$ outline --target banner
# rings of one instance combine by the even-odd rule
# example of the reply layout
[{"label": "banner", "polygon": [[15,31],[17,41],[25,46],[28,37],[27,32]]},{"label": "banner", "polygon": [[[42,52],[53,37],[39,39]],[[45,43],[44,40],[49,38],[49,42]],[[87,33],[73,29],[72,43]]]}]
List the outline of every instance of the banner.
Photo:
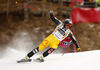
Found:
[{"label": "banner", "polygon": [[82,23],[82,22],[86,23],[90,22],[91,23],[100,23],[100,8],[74,8],[71,12],[71,13],[70,17],[73,23],[73,24],[78,23]]}]

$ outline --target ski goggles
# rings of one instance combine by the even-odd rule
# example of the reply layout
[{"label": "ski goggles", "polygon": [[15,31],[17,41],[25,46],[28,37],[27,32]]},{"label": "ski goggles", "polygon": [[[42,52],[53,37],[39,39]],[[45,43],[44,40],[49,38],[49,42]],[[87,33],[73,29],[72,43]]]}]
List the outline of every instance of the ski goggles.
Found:
[{"label": "ski goggles", "polygon": [[65,26],[70,26],[72,25],[68,23],[67,22]]}]

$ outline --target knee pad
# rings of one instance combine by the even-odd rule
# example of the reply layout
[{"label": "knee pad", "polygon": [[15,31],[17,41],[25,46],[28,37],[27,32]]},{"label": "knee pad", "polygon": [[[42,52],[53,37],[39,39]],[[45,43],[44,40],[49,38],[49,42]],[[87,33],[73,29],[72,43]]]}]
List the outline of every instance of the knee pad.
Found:
[{"label": "knee pad", "polygon": [[33,56],[33,55],[39,51],[39,47],[36,48],[32,50],[32,51],[27,54],[27,55],[29,58]]},{"label": "knee pad", "polygon": [[49,48],[48,50],[43,53],[43,57],[46,57],[47,56],[55,50],[54,48]]}]

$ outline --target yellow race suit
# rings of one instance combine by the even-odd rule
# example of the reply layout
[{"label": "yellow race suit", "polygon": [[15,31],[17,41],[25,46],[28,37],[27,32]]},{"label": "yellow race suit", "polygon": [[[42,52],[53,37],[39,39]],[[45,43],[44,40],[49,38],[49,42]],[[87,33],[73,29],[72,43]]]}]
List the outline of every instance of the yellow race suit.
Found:
[{"label": "yellow race suit", "polygon": [[55,17],[53,17],[53,14],[49,14],[51,15],[51,19],[57,24],[57,26],[53,33],[49,35],[46,39],[45,38],[39,46],[39,51],[40,51],[49,46],[51,47],[49,48],[52,48],[57,49],[58,47],[58,45],[60,42],[61,41],[67,37],[71,31],[70,29],[65,29],[63,23],[60,21]]},{"label": "yellow race suit", "polygon": [[51,53],[56,49],[58,48],[59,43],[65,39],[67,39],[65,38],[69,36],[76,46],[78,49],[79,47],[79,46],[75,38],[74,37],[74,36],[70,29],[65,29],[64,24],[59,20],[55,17],[54,17],[52,13],[50,13],[50,16],[53,21],[57,24],[57,26],[53,32],[51,33],[53,34],[51,34],[41,42],[41,43],[38,47],[34,49],[26,55],[30,58],[31,57],[36,53],[40,51],[49,46],[50,48],[43,53],[43,57],[45,57],[49,55]]}]

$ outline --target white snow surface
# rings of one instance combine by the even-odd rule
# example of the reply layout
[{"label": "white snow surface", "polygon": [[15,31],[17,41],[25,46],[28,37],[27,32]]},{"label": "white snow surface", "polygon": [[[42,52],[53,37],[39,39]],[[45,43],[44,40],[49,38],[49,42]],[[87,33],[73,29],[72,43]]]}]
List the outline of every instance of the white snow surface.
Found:
[{"label": "white snow surface", "polygon": [[[100,70],[100,50],[87,51],[83,52],[69,53],[67,53],[62,56],[61,55],[63,54],[59,54],[53,53],[48,56],[44,58],[46,60],[43,62],[34,62],[36,61],[22,63],[18,63],[15,61],[19,60],[24,57],[27,53],[27,52],[15,50],[16,49],[9,48],[5,53],[5,57],[4,55],[1,59],[0,57],[0,70]],[[34,59],[36,58],[41,55],[38,54],[36,54],[31,58]]]}]

